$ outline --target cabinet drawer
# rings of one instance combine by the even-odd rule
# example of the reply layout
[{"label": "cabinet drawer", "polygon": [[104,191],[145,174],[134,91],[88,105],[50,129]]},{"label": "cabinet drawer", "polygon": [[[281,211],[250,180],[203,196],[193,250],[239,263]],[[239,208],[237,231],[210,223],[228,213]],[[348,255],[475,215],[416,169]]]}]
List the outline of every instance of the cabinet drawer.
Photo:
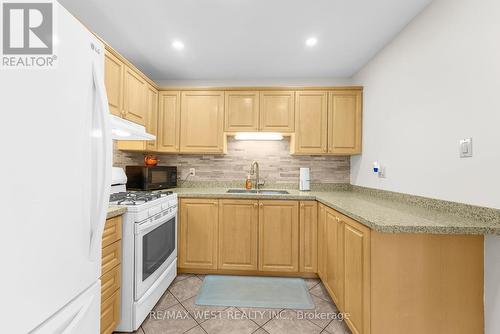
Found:
[{"label": "cabinet drawer", "polygon": [[119,322],[120,316],[120,290],[117,290],[111,297],[105,300],[101,304],[101,319],[100,321],[101,325],[101,334],[111,334],[114,330]]},{"label": "cabinet drawer", "polygon": [[102,246],[103,248],[121,239],[122,233],[122,220],[121,216],[119,216],[107,220],[105,224],[105,226],[102,238]]},{"label": "cabinet drawer", "polygon": [[102,249],[102,271],[101,275],[105,274],[115,267],[120,264],[121,260],[121,240],[114,243]]},{"label": "cabinet drawer", "polygon": [[114,292],[120,288],[121,280],[121,267],[119,264],[101,277],[101,300],[103,301],[109,298]]}]

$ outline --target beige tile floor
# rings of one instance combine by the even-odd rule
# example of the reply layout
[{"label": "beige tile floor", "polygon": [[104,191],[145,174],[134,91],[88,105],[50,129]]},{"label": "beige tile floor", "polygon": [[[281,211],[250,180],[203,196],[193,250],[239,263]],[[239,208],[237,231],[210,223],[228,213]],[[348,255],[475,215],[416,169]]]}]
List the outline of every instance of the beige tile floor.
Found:
[{"label": "beige tile floor", "polygon": [[[177,277],[155,307],[154,309],[156,318],[149,316],[135,334],[206,334],[296,334],[322,333],[327,334],[347,334],[351,333],[343,321],[323,319],[319,316],[312,317],[313,312],[332,314],[338,310],[325,290],[321,282],[317,279],[305,279],[315,305],[315,310],[275,310],[256,308],[216,307],[199,306],[194,304],[195,297],[202,284],[204,275],[189,275],[184,274]],[[308,319],[299,316],[307,312],[312,316]],[[172,319],[171,315],[176,315],[176,319]]]}]

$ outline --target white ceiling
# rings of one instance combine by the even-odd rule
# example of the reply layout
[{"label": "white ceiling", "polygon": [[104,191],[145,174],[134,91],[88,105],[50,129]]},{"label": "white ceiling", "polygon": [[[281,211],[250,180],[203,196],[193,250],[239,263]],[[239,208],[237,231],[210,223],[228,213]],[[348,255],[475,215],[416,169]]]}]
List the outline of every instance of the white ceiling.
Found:
[{"label": "white ceiling", "polygon": [[[294,81],[315,78],[322,82],[327,78],[349,78],[354,74],[384,46],[414,17],[432,0],[179,0],[151,0],[147,1],[127,0],[59,0],[65,7],[150,77],[158,81],[269,81],[277,79]],[[305,40],[311,36],[317,37],[319,43],[313,48],[305,47]],[[182,51],[175,50],[171,44],[174,39],[180,39],[186,46]]]}]

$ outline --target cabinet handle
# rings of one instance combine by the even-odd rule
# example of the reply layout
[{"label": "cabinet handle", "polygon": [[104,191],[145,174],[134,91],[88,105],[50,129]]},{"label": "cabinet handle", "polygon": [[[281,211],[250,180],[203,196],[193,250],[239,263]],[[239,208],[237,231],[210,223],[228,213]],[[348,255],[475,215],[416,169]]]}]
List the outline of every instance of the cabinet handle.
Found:
[{"label": "cabinet handle", "polygon": [[300,205],[301,208],[304,208],[305,206],[302,202]]},{"label": "cabinet handle", "polygon": [[258,203],[254,203],[253,205],[256,209],[258,207]]},{"label": "cabinet handle", "polygon": [[337,222],[340,222],[340,218],[339,217],[335,217]]},{"label": "cabinet handle", "polygon": [[260,207],[263,207],[264,206],[263,203],[260,203]]},{"label": "cabinet handle", "polygon": [[213,205],[217,206],[218,204],[218,202],[214,202]]}]

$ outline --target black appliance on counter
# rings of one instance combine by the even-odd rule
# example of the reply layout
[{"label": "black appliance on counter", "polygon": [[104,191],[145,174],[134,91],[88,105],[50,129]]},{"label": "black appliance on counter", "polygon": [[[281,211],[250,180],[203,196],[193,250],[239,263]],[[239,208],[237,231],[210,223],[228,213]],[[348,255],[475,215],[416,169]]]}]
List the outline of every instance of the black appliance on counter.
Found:
[{"label": "black appliance on counter", "polygon": [[155,190],[171,188],[175,188],[177,185],[177,167],[165,166],[126,166],[126,171],[127,181],[126,188],[132,190]]}]

